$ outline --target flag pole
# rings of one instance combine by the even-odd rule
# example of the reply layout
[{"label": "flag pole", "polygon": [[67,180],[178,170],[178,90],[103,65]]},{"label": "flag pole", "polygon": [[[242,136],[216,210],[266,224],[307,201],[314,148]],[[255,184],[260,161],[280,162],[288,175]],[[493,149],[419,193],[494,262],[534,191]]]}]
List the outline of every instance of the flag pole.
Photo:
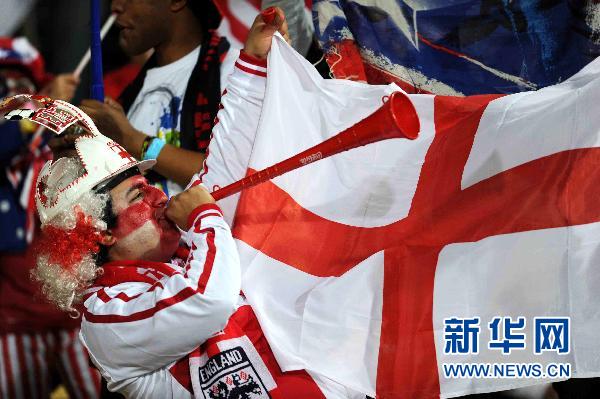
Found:
[{"label": "flag pole", "polygon": [[91,38],[90,42],[91,60],[91,85],[90,98],[103,102],[104,100],[104,92],[102,66],[102,56],[100,28],[100,0],[91,0]]},{"label": "flag pole", "polygon": [[[90,60],[90,48],[88,48],[86,52],[78,64],[73,73],[74,76],[79,77]],[[100,37],[102,41],[114,23],[116,19],[116,14],[111,14],[104,23],[100,32]]]}]

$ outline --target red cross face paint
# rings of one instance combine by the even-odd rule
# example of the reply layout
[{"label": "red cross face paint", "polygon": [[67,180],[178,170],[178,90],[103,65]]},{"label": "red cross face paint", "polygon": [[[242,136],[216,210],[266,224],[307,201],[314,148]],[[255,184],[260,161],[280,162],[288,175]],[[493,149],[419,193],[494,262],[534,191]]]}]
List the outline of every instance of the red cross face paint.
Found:
[{"label": "red cross face paint", "polygon": [[162,191],[150,185],[143,176],[139,175],[125,180],[110,191],[113,202],[113,209],[117,216],[116,226],[112,230],[112,235],[117,239],[111,250],[111,258],[115,259],[147,260],[164,262],[169,260],[178,247],[180,235],[179,231],[173,223],[165,217],[165,206],[168,198]]}]

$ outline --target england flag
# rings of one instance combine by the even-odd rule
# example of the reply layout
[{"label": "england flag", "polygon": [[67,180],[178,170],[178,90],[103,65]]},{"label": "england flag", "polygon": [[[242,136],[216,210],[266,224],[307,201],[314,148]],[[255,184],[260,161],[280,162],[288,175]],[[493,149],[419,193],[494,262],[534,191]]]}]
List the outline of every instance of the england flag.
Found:
[{"label": "england flag", "polygon": [[[600,263],[600,131],[600,60],[596,60],[568,80],[540,90],[504,96],[494,95],[451,97],[422,94],[410,94],[422,127],[418,140],[386,140],[324,159],[243,192],[237,204],[233,227],[243,266],[243,289],[283,370],[306,369],[371,396],[386,398],[434,398],[510,389],[564,378],[600,376],[600,311],[600,273],[595,269]],[[253,173],[319,143],[370,115],[397,86],[372,86],[350,81],[323,80],[310,64],[276,36],[268,61],[266,90],[258,124],[248,155],[246,173]],[[236,140],[218,141],[216,130],[206,165],[217,166],[238,155]],[[229,183],[244,176],[218,177],[219,166],[205,170],[204,182]]]}]

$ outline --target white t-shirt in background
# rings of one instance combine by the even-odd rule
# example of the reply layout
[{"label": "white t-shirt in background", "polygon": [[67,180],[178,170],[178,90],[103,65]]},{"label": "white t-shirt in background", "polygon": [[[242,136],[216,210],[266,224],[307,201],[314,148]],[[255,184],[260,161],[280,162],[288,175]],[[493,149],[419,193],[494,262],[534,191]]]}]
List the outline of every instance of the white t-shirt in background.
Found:
[{"label": "white t-shirt in background", "polygon": [[[180,147],[180,123],[183,101],[189,80],[199,56],[200,45],[196,49],[174,62],[164,66],[152,68],[148,70],[142,87],[129,110],[127,116],[132,126],[150,136],[158,137],[175,146]],[[227,78],[233,70],[233,65],[239,54],[239,50],[230,49],[227,54],[221,66],[221,91],[225,88]],[[172,181],[165,181],[162,188],[170,197],[182,191],[183,187]]]}]

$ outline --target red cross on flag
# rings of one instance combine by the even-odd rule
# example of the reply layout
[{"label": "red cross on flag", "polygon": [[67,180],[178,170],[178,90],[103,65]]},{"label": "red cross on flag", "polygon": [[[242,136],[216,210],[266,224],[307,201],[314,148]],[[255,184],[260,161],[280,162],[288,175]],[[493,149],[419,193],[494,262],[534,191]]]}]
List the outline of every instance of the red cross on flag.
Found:
[{"label": "red cross on flag", "polygon": [[[345,152],[294,171],[241,193],[233,226],[243,266],[243,289],[283,370],[306,369],[370,395],[386,398],[417,398],[452,397],[470,393],[494,391],[547,382],[548,378],[456,378],[446,376],[442,365],[452,363],[570,364],[573,376],[600,376],[600,311],[600,205],[600,60],[596,60],[575,76],[558,85],[536,91],[506,96],[447,97],[428,95],[410,95],[420,117],[421,131],[418,140],[389,140]],[[313,67],[277,38],[269,57],[267,84],[260,120],[247,169],[260,170],[316,144],[359,121],[380,106],[382,97],[394,90],[396,86],[370,86],[348,81],[321,80]],[[536,317],[570,317],[570,351],[534,353],[534,322]],[[480,318],[479,349],[467,354],[446,353],[445,319]],[[522,332],[525,348],[511,350],[510,356],[488,346],[493,337],[488,325],[496,317],[526,318]]]}]

